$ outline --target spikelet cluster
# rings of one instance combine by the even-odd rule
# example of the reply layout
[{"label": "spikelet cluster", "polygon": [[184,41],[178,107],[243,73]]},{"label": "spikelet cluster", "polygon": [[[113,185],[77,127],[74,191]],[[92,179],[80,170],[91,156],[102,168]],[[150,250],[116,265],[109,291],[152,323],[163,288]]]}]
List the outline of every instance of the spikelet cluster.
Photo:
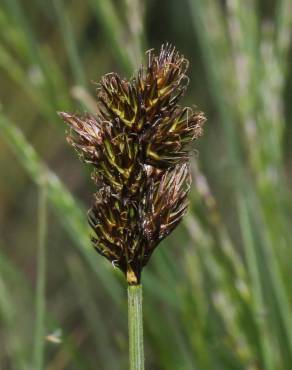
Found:
[{"label": "spikelet cluster", "polygon": [[203,134],[204,115],[200,112],[193,112],[190,108],[180,106],[179,101],[186,89],[188,82],[186,71],[188,67],[188,61],[170,45],[163,45],[158,55],[151,50],[147,52],[147,65],[140,68],[136,76],[129,80],[123,79],[115,73],[110,73],[102,77],[97,93],[98,105],[98,113],[79,115],[61,112],[60,115],[70,128],[67,138],[68,142],[76,149],[82,160],[93,165],[92,178],[97,188],[94,198],[93,205],[88,214],[89,223],[93,231],[92,242],[96,250],[110,261],[124,273],[129,284],[139,284],[142,270],[160,241],[166,237],[178,224],[186,211],[188,204],[187,197],[190,186],[190,178],[188,165],[192,142]]}]

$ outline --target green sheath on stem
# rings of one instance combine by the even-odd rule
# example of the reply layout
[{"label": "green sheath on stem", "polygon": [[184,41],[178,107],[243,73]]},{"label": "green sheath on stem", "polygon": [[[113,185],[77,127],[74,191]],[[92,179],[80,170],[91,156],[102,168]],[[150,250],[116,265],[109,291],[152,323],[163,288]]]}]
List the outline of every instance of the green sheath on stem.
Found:
[{"label": "green sheath on stem", "polygon": [[142,306],[142,285],[129,285],[128,288],[128,312],[129,334],[129,350],[130,370],[144,370],[144,356],[143,333],[143,329]]}]

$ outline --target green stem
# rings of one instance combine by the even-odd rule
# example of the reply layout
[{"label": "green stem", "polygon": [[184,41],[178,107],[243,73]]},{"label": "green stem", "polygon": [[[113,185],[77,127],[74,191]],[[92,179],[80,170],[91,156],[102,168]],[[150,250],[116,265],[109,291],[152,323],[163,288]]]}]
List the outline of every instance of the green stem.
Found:
[{"label": "green stem", "polygon": [[144,356],[143,333],[143,329],[142,306],[142,285],[129,285],[128,288],[128,312],[129,334],[129,350],[130,370],[144,370]]},{"label": "green stem", "polygon": [[47,207],[46,203],[47,197],[47,187],[44,179],[44,183],[39,186],[39,194],[38,225],[38,240],[37,263],[37,271],[36,302],[36,320],[35,329],[34,358],[35,368],[39,370],[44,369],[44,336],[45,332],[44,327],[45,305],[45,276],[46,272],[45,249],[46,234],[47,222]]}]

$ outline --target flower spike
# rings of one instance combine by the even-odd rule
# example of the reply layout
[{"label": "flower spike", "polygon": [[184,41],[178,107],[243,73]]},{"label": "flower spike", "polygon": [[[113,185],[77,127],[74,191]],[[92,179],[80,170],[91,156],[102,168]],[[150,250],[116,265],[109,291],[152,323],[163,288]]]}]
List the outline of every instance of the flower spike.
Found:
[{"label": "flower spike", "polygon": [[188,62],[173,46],[167,44],[162,46],[159,55],[152,50],[147,52],[147,65],[140,68],[136,76],[129,80],[123,79],[115,73],[109,73],[102,78],[97,91],[98,113],[94,115],[88,114],[81,116],[64,112],[58,113],[69,126],[68,141],[77,151],[81,159],[93,165],[92,177],[97,187],[92,207],[88,213],[89,223],[93,231],[92,242],[95,249],[124,273],[130,285],[139,284],[142,270],[160,241],[170,234],[179,223],[187,209],[188,203],[187,196],[190,189],[189,159],[193,141],[202,136],[205,118],[202,112],[194,112],[191,108],[183,107],[178,104],[187,87],[188,81],[186,74]]}]

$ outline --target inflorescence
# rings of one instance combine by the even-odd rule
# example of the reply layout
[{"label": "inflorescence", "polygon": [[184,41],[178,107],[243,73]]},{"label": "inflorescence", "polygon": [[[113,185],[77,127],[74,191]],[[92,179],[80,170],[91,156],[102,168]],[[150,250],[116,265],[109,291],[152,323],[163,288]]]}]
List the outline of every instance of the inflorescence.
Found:
[{"label": "inflorescence", "polygon": [[78,152],[82,160],[93,165],[92,178],[97,187],[92,208],[88,214],[89,223],[93,231],[92,241],[96,250],[124,272],[129,284],[139,284],[142,271],[158,244],[178,225],[188,206],[187,196],[190,188],[189,160],[191,149],[191,143],[202,135],[205,118],[202,112],[194,112],[190,107],[183,107],[178,104],[187,87],[188,79],[185,74],[188,67],[188,61],[171,46],[167,44],[162,46],[158,56],[151,50],[147,52],[147,66],[140,68],[136,76],[127,81],[115,73],[110,73],[102,77],[97,93],[98,109],[96,114],[86,114],[82,116],[61,112],[60,115],[70,128],[67,140]]}]

